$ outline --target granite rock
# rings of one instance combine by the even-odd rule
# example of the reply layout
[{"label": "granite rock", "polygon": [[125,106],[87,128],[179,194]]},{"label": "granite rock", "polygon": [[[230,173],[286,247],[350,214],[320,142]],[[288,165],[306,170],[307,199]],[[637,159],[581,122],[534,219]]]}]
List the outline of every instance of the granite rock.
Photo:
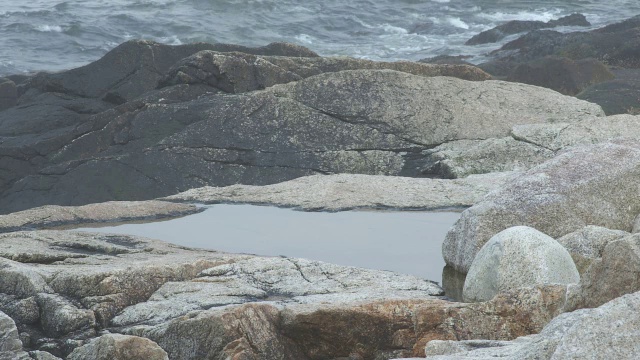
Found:
[{"label": "granite rock", "polygon": [[466,341],[434,341],[427,344],[425,352],[428,359],[439,360],[480,360],[500,358],[512,360],[527,359],[552,360],[569,359],[607,359],[611,358],[628,360],[636,359],[640,351],[640,345],[636,340],[639,335],[640,319],[640,293],[636,292],[613,300],[597,308],[580,310],[560,315],[551,321],[539,334],[521,337],[511,341],[476,340]]},{"label": "granite rock", "polygon": [[129,221],[151,220],[183,216],[195,213],[199,211],[194,205],[185,205],[159,201],[129,202],[110,202],[84,205],[79,207],[45,206],[5,215],[0,215],[0,233],[23,230],[41,229],[74,225],[104,223],[113,223]]},{"label": "granite rock", "polygon": [[452,180],[363,175],[352,174],[318,175],[300,178],[276,184],[263,186],[235,185],[224,187],[207,187],[192,189],[163,199],[171,201],[192,202],[211,204],[216,203],[241,203],[282,206],[311,211],[339,211],[362,208],[417,210],[415,209],[430,210],[470,206],[482,199],[486,194],[517,175],[516,173],[495,173],[484,175],[474,175],[461,179]]},{"label": "granite rock", "polygon": [[480,250],[473,261],[466,277],[463,292],[463,299],[468,302],[488,301],[500,292],[525,287],[548,284],[560,284],[565,285],[577,283],[581,278],[568,251],[552,238],[532,228],[524,226],[518,226],[506,229],[493,236]]},{"label": "granite rock", "polygon": [[595,226],[587,226],[583,228],[556,239],[570,254],[580,274],[583,274],[591,265],[594,261],[602,258],[602,254],[606,246],[610,243],[614,241],[620,240],[630,235],[628,232],[617,230],[611,230],[603,227]]},{"label": "granite rock", "polygon": [[640,211],[640,202],[636,201],[638,189],[635,180],[640,174],[640,146],[637,141],[628,140],[615,143],[603,143],[591,146],[575,147],[532,169],[488,195],[480,202],[463,212],[461,218],[448,233],[443,245],[443,255],[446,262],[457,270],[466,273],[480,248],[494,235],[507,228],[520,225],[530,226],[556,239],[587,225],[596,225],[616,230],[631,231],[634,219]]},{"label": "granite rock", "polygon": [[66,358],[69,360],[81,360],[85,359],[106,360],[137,360],[141,359],[150,360],[169,360],[166,352],[151,340],[139,337],[116,334],[103,335],[76,349]]}]

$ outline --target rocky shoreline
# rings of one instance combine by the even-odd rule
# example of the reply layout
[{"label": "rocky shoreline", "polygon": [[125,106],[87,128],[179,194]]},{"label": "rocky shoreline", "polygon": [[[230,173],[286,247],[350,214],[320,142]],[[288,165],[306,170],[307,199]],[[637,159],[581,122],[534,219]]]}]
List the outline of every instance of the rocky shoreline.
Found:
[{"label": "rocky shoreline", "polygon": [[[478,66],[467,64],[388,63],[346,58],[324,58],[301,46],[276,43],[258,49],[219,44],[163,45],[147,41],[127,41],[93,64],[60,73],[12,76],[0,81],[0,270],[0,359],[355,359],[388,359],[418,357],[437,359],[634,359],[640,356],[640,192],[640,120],[633,105],[621,111],[598,105],[627,101],[634,92],[592,96],[598,88],[622,80],[611,76],[636,72],[640,21],[638,17],[594,31],[562,33],[544,29],[557,23],[511,24],[482,36],[494,37],[510,31],[528,32],[494,53],[492,61]],[[305,211],[466,209],[444,240],[445,284],[412,276],[287,257],[266,257],[193,249],[141,237],[58,230],[91,224],[159,220],[200,212],[194,203],[241,203],[288,207]],[[572,79],[544,83],[545,75],[559,70]],[[464,302],[453,302],[447,295],[458,286]],[[456,279],[445,274],[454,270],[463,276]]]}]

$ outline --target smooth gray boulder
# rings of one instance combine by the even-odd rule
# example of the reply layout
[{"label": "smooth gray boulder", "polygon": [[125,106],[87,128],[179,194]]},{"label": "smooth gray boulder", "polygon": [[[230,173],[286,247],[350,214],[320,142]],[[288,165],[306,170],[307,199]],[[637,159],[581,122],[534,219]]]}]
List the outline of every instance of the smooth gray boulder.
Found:
[{"label": "smooth gray boulder", "polygon": [[99,337],[82,346],[75,349],[67,358],[67,360],[81,360],[85,359],[102,360],[169,360],[167,353],[154,342],[148,339],[132,336],[117,334],[108,334]]},{"label": "smooth gray boulder", "polygon": [[615,143],[607,143],[573,148],[544,163],[533,168],[496,191],[489,194],[480,202],[463,212],[461,218],[448,233],[443,244],[443,255],[446,262],[460,272],[467,273],[475,256],[480,249],[494,234],[513,226],[524,225],[536,228],[555,239],[588,225],[596,225],[616,230],[631,231],[634,219],[640,211],[636,181],[640,173],[640,143],[628,140]]},{"label": "smooth gray boulder", "polygon": [[561,237],[556,240],[561,244],[570,254],[580,274],[583,274],[591,265],[596,260],[602,258],[602,254],[606,246],[610,243],[614,241],[620,240],[630,235],[630,233],[619,230],[613,230],[602,227],[590,225]]},{"label": "smooth gray boulder", "polygon": [[466,278],[463,290],[463,299],[467,302],[478,302],[491,300],[498,293],[523,287],[529,287],[548,284],[560,284],[564,285],[578,283],[580,277],[572,258],[565,248],[552,238],[532,228],[524,226],[515,226],[502,231],[495,235],[480,249],[472,263]]},{"label": "smooth gray boulder", "polygon": [[538,334],[518,338],[512,341],[479,340],[461,341],[436,341],[428,343],[425,350],[428,359],[439,360],[485,360],[498,358],[512,360],[531,359],[546,360],[587,359],[585,360],[607,359],[636,360],[640,352],[640,344],[637,340],[640,335],[640,291],[613,300],[597,308],[580,310],[560,315],[554,319]]},{"label": "smooth gray boulder", "polygon": [[493,173],[484,175],[474,175],[461,179],[452,180],[351,174],[319,175],[304,177],[276,184],[260,186],[244,185],[233,185],[225,187],[207,187],[192,189],[163,199],[170,201],[177,201],[189,203],[239,203],[273,205],[311,211],[341,211],[362,208],[414,210],[418,209],[429,210],[470,206],[479,201],[488,193],[517,175],[517,173]]}]

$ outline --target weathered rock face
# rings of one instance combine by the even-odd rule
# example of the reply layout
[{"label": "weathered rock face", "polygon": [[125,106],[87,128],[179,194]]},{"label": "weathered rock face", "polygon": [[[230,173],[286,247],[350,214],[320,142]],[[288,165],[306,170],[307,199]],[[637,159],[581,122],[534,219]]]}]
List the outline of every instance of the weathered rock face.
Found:
[{"label": "weathered rock face", "polygon": [[463,212],[461,218],[448,234],[443,245],[443,255],[447,264],[462,272],[466,273],[480,248],[495,234],[512,226],[527,225],[557,238],[590,224],[617,230],[631,231],[634,219],[640,211],[640,202],[636,201],[638,190],[635,179],[640,175],[640,145],[635,141],[619,142],[574,148],[530,170],[520,177],[488,195],[484,200]]},{"label": "weathered rock face", "polygon": [[467,45],[474,45],[497,42],[509,35],[521,33],[539,29],[550,28],[561,26],[590,26],[591,24],[587,21],[585,16],[581,14],[573,14],[558,19],[545,22],[539,21],[531,21],[513,20],[489,30],[484,31],[474,36],[465,43]]},{"label": "weathered rock face", "polygon": [[570,254],[580,274],[584,274],[594,261],[602,258],[602,254],[606,246],[610,243],[614,241],[620,240],[630,235],[628,232],[617,230],[611,230],[603,227],[595,226],[587,226],[583,228],[563,236],[557,240]]},{"label": "weathered rock face", "polygon": [[494,173],[492,174],[470,176],[464,179],[451,180],[433,179],[417,179],[404,177],[360,175],[353,174],[319,175],[304,177],[276,184],[263,186],[235,185],[224,187],[206,187],[194,189],[165,198],[166,200],[195,203],[241,203],[271,205],[294,208],[311,211],[341,211],[360,208],[395,209],[414,210],[418,209],[429,210],[470,206],[482,199],[486,194],[517,175],[516,173]]},{"label": "weathered rock face", "polygon": [[534,229],[524,226],[518,226],[506,229],[493,236],[480,250],[473,261],[466,278],[463,291],[463,300],[469,302],[488,301],[501,292],[522,287],[529,287],[546,284],[561,284],[565,285],[577,283],[581,279],[570,255],[565,248],[552,238]]},{"label": "weathered rock face", "polygon": [[176,217],[192,214],[200,211],[194,205],[178,204],[159,201],[147,201],[143,202],[112,202],[93,204],[77,207],[46,206],[0,216],[0,233],[6,232],[49,228],[68,225],[87,224],[148,220]]},{"label": "weathered rock face", "polygon": [[640,235],[635,234],[610,242],[603,248],[601,258],[591,260],[591,264],[583,274],[579,286],[573,287],[569,297],[569,309],[588,307],[596,307],[620,296],[640,291]]},{"label": "weathered rock face", "polygon": [[3,353],[8,352],[17,352],[22,350],[22,343],[19,338],[18,331],[14,322],[11,318],[2,312],[0,312],[0,357],[4,356]]},{"label": "weathered rock face", "polygon": [[586,145],[604,142],[611,139],[618,138],[640,139],[640,131],[638,127],[640,123],[640,117],[628,115],[617,115],[600,118],[586,118],[579,122],[571,123],[537,124],[517,125],[513,127],[511,134],[514,139],[521,141],[553,151],[556,151],[578,145]]},{"label": "weathered rock face", "polygon": [[552,320],[539,334],[519,338],[512,341],[493,341],[489,340],[471,341],[434,341],[428,344],[425,351],[428,359],[450,360],[467,359],[488,359],[492,358],[557,360],[564,359],[636,359],[640,351],[640,345],[637,341],[640,325],[640,292],[618,298],[595,309],[581,310],[563,314]]},{"label": "weathered rock face", "polygon": [[[436,175],[446,178],[463,178],[472,174],[479,174],[508,171],[521,171],[526,170],[553,157],[555,153],[549,149],[534,143],[526,141],[519,141],[510,136],[503,138],[495,138],[484,140],[468,140],[452,141],[422,152],[424,159],[418,164],[422,167],[417,169],[424,175]],[[550,128],[556,124],[545,124]],[[525,127],[528,125],[520,125]]]},{"label": "weathered rock face", "polygon": [[[132,200],[155,198],[206,185],[224,186],[240,183],[258,185],[275,183],[306,175],[321,173],[352,173],[418,176],[422,156],[419,151],[447,141],[465,139],[481,139],[506,136],[513,125],[554,121],[572,122],[586,116],[600,116],[603,112],[596,106],[536,87],[504,82],[471,82],[445,77],[428,78],[390,70],[359,70],[322,74],[295,82],[241,95],[207,94],[205,85],[175,85],[94,116],[67,135],[72,140],[59,151],[50,152],[43,164],[27,168],[15,165],[7,172],[11,185],[5,192],[0,212],[14,211],[44,204],[80,204],[121,199]],[[197,99],[185,101],[191,95],[182,95],[191,88],[199,86],[203,91]],[[38,173],[14,181],[18,177],[37,169]],[[160,101],[167,98],[177,98],[176,102]]]},{"label": "weathered rock face", "polygon": [[151,360],[169,360],[167,353],[155,343],[148,339],[117,334],[107,334],[93,340],[87,344],[75,349],[67,358],[69,360],[81,360],[85,359],[106,360],[136,360],[140,359]]},{"label": "weathered rock face", "polygon": [[552,286],[541,286],[530,288],[523,288],[502,293],[495,297],[490,301],[472,304],[456,303],[449,303],[441,307],[424,307],[416,310],[416,330],[419,339],[414,348],[414,356],[423,356],[424,346],[434,340],[469,340],[473,339],[508,340],[521,336],[537,333],[552,319],[563,312],[562,306],[566,295],[566,287],[558,285]]},{"label": "weathered rock face", "polygon": [[604,64],[594,59],[582,59],[574,61],[568,58],[555,56],[549,56],[516,67],[507,79],[512,81],[549,88],[567,95],[576,95],[591,85],[614,79],[614,74],[610,72]]}]

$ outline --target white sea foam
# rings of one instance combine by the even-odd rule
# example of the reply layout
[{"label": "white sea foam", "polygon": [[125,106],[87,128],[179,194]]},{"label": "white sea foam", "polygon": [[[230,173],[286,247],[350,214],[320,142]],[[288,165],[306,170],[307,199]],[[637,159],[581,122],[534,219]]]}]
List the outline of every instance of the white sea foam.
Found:
[{"label": "white sea foam", "polygon": [[522,11],[513,13],[500,12],[490,13],[482,13],[478,14],[479,17],[495,22],[504,22],[514,20],[542,21],[548,21],[559,17],[562,12],[562,9],[553,9],[549,10]]},{"label": "white sea foam", "polygon": [[162,43],[170,45],[181,45],[184,43],[175,35],[171,35],[173,36],[165,37],[159,37],[157,40]]},{"label": "white sea foam", "polygon": [[43,32],[57,32],[59,33],[63,31],[62,27],[58,25],[39,25],[34,28],[38,31]]},{"label": "white sea foam", "polygon": [[388,33],[399,34],[408,34],[408,30],[405,29],[400,27],[395,26],[385,23],[380,26],[384,31]]},{"label": "white sea foam", "polygon": [[297,40],[301,43],[309,45],[314,43],[314,40],[316,40],[313,36],[306,34],[298,34],[300,35],[296,35],[295,38]]},{"label": "white sea foam", "polygon": [[464,29],[468,29],[471,27],[470,26],[459,18],[457,17],[449,17],[445,20],[450,24],[458,28]]}]

